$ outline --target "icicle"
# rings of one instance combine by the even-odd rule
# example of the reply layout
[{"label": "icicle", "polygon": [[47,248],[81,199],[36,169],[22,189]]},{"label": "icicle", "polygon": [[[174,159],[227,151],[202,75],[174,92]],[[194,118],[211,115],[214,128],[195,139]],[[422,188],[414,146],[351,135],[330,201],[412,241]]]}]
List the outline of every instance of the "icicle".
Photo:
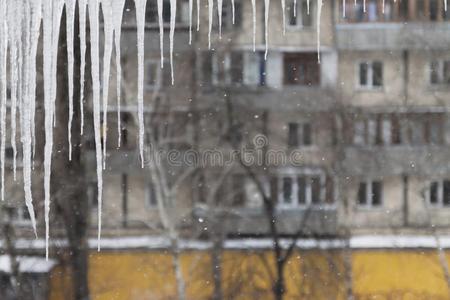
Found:
[{"label": "icicle", "polygon": [[295,18],[297,15],[297,0],[294,0],[294,5],[293,14]]},{"label": "icicle", "polygon": [[264,0],[265,6],[265,59],[267,59],[268,49],[268,34],[269,16],[269,12],[270,0]]},{"label": "icicle", "polygon": [[100,86],[99,63],[99,0],[89,0],[89,22],[90,26],[91,58],[92,63],[91,66],[91,72],[93,91],[93,112],[94,134],[96,153],[98,199],[98,252],[100,249],[100,244],[102,220],[102,187],[103,183],[102,170],[102,154],[100,130]]},{"label": "icicle", "polygon": [[33,53],[31,47],[31,43],[32,32],[34,29],[34,19],[31,18],[32,14],[30,2],[26,1],[23,4],[22,22],[23,26],[22,30],[23,42],[21,49],[23,51],[20,55],[23,59],[23,68],[19,70],[22,76],[20,90],[21,88],[20,114],[21,134],[21,138],[23,154],[22,158],[23,166],[23,185],[26,205],[28,210],[33,229],[37,238],[35,214],[32,202],[31,179],[31,151],[32,147],[31,126],[31,98],[34,98],[34,90],[31,90],[30,80],[35,79],[35,69],[31,64],[35,62],[36,53]]},{"label": "icicle", "polygon": [[4,184],[5,174],[4,170],[5,166],[5,155],[6,133],[6,109],[7,87],[7,55],[8,33],[7,25],[6,21],[7,17],[6,8],[6,0],[0,0],[0,84],[1,88],[0,93],[0,129],[1,133],[0,148],[1,189],[1,200],[4,201]]},{"label": "icicle", "polygon": [[385,14],[385,0],[383,0],[382,3],[382,13]]},{"label": "icicle", "polygon": [[[346,16],[346,0],[342,0],[342,8],[343,6],[342,10],[343,8],[342,13],[344,19]],[[386,0],[383,0],[383,14],[384,12],[384,1]]]},{"label": "icicle", "polygon": [[85,60],[86,50],[86,10],[87,0],[78,0],[79,10],[79,28],[80,34],[79,32],[80,44],[80,117],[81,121],[80,128],[80,134],[83,135],[84,131],[84,93],[85,71],[85,64],[86,58]]},{"label": "icicle", "polygon": [[103,62],[102,79],[102,83],[103,91],[102,89],[103,122],[102,126],[103,149],[103,169],[106,170],[106,156],[107,126],[107,113],[108,105],[109,85],[109,81],[111,58],[112,54],[113,42],[114,29],[113,24],[113,15],[112,0],[101,0],[102,11],[103,15],[104,43]]},{"label": "icicle", "polygon": [[116,82],[117,104],[117,119],[118,141],[118,148],[121,144],[121,72],[122,74],[121,67],[121,29],[122,23],[123,13],[125,2],[125,0],[115,0],[113,3],[113,11],[114,33],[114,39],[116,59]]},{"label": "icicle", "polygon": [[318,62],[320,65],[320,32],[321,20],[322,4],[322,0],[318,0],[317,15],[317,48]]},{"label": "icicle", "polygon": [[212,30],[213,14],[213,0],[208,0],[208,17],[209,21],[208,28],[208,49],[211,49],[211,34]]},{"label": "icicle", "polygon": [[35,126],[36,97],[35,93],[36,89],[36,60],[37,50],[40,33],[40,28],[42,16],[42,0],[37,0],[35,1],[29,1],[31,6],[31,13],[32,17],[31,24],[31,43],[30,50],[31,52],[30,57],[31,61],[29,66],[30,70],[30,121],[31,119],[30,125],[32,144],[32,166],[34,170],[35,149],[36,145]]},{"label": "icicle", "polygon": [[307,15],[311,14],[310,13],[310,0],[307,0]]},{"label": "icicle", "polygon": [[285,0],[281,0],[282,16],[283,28],[282,26],[283,30],[283,35],[285,35],[286,27],[286,15],[285,10],[286,12],[285,4]]},{"label": "icicle", "polygon": [[234,26],[235,22],[235,1],[233,0],[231,0],[232,10],[232,23]]},{"label": "icicle", "polygon": [[366,0],[363,0],[363,12],[366,13]]},{"label": "icicle", "polygon": [[18,54],[18,35],[17,30],[20,33],[21,28],[19,28],[20,24],[20,21],[16,15],[20,13],[16,11],[16,4],[11,1],[8,5],[8,10],[9,24],[12,25],[8,27],[10,40],[9,44],[10,54],[9,58],[10,72],[10,96],[11,94],[10,100],[11,104],[10,117],[11,130],[10,141],[13,151],[13,178],[16,182],[16,159],[17,155],[16,138],[16,113],[17,105],[18,83],[18,71],[21,66],[18,66],[19,61]]},{"label": "icicle", "polygon": [[444,10],[447,11],[447,0],[444,0]]},{"label": "icicle", "polygon": [[56,86],[56,71],[58,47],[59,28],[62,9],[64,4],[63,0],[55,1],[43,1],[43,41],[44,65],[43,69],[44,75],[44,106],[45,114],[44,121],[45,135],[44,158],[44,198],[45,214],[46,236],[46,258],[48,258],[49,228],[50,196],[50,187],[51,165],[53,142],[53,128],[55,112]]},{"label": "icicle", "polygon": [[68,77],[69,99],[69,110],[68,131],[69,153],[69,162],[72,158],[72,151],[71,132],[73,116],[73,82],[74,52],[74,28],[75,6],[75,0],[65,0],[66,14],[66,31],[68,67]]},{"label": "icicle", "polygon": [[218,12],[219,28],[219,39],[221,39],[222,33],[222,16],[223,4],[223,0],[217,0]]},{"label": "icicle", "polygon": [[198,0],[196,1],[197,13],[197,26],[196,30],[199,31],[200,27],[200,0]]},{"label": "icicle", "polygon": [[193,4],[193,0],[189,0],[189,5],[188,3],[189,7],[189,45],[191,45],[192,41],[192,14]]},{"label": "icicle", "polygon": [[256,5],[255,1],[257,0],[251,0],[252,9],[253,23],[253,50],[255,53],[256,47]]},{"label": "icicle", "polygon": [[144,76],[144,46],[145,24],[145,14],[146,0],[135,0],[136,11],[137,27],[137,38],[138,60],[138,110],[139,132],[139,147],[141,163],[141,167],[144,168],[144,114],[143,110],[144,102],[143,96]]},{"label": "icicle", "polygon": [[173,86],[174,84],[174,76],[173,59],[173,55],[174,35],[175,28],[176,14],[176,4],[177,4],[176,0],[170,0],[170,11],[171,15],[170,24],[170,59],[171,77],[171,81]]},{"label": "icicle", "polygon": [[163,0],[157,0],[158,17],[159,27],[160,47],[160,51],[161,61],[160,66],[161,64],[161,68],[163,68],[164,62],[164,56],[163,51],[164,51],[163,47],[164,47],[163,43],[164,33],[163,12]]}]

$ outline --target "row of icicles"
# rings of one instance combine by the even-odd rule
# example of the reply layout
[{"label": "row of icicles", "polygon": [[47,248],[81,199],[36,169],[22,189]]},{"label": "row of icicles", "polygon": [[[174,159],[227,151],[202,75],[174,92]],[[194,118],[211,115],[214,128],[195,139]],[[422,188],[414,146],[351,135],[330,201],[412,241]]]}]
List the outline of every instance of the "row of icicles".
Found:
[{"label": "row of icicles", "polygon": [[[16,179],[16,116],[18,107],[20,126],[20,139],[23,151],[23,181],[25,200],[34,231],[37,237],[35,214],[32,202],[31,176],[35,153],[36,59],[39,38],[43,40],[43,71],[45,140],[44,153],[44,193],[46,244],[46,255],[48,259],[51,163],[53,146],[53,127],[55,123],[56,78],[58,43],[62,13],[65,6],[67,39],[69,110],[68,134],[70,161],[72,155],[71,128],[73,117],[74,22],[77,0],[26,0],[20,1],[0,0],[0,135],[1,198],[4,199],[7,87],[7,79],[9,75],[11,115],[11,142],[13,150],[13,174]],[[125,0],[78,0],[81,63],[80,78],[85,78],[86,32],[87,13],[93,17],[89,18],[90,47],[94,133],[96,153],[98,192],[98,250],[100,246],[102,212],[102,172],[105,167],[106,147],[102,151],[101,142],[106,145],[106,134],[101,135],[101,130],[106,131],[106,127],[110,68],[113,46],[116,54],[115,60],[117,71],[117,113],[120,117],[121,85],[120,42],[122,19]],[[144,165],[144,44],[146,0],[134,0],[136,9],[138,64],[138,88],[137,93],[139,133],[139,150],[142,168]],[[176,0],[170,0],[170,65],[173,85],[173,48],[176,14]],[[157,2],[158,19],[160,36],[161,68],[163,64],[163,0],[148,0]],[[100,29],[99,19],[100,5],[103,17],[104,42],[103,67],[100,75],[99,33]],[[264,0],[265,44],[265,56],[267,59],[269,11],[270,0]],[[322,0],[317,0],[317,45],[318,59],[320,63],[320,24]],[[211,35],[213,20],[213,0],[208,0],[208,47],[211,48]],[[253,50],[256,51],[256,0],[251,0],[253,28]],[[80,91],[81,133],[83,135],[84,121],[83,103],[84,80],[80,80]],[[192,22],[193,0],[189,0],[189,45],[192,40]],[[221,35],[222,12],[223,0],[217,0],[219,24],[219,35]],[[200,0],[196,0],[197,18],[197,32],[200,25]],[[285,9],[285,0],[280,0],[283,13],[283,34],[286,26]],[[235,19],[234,0],[231,0],[233,24]],[[102,111],[104,121],[102,129],[100,123]],[[298,3],[294,0],[294,17]],[[308,15],[311,1],[307,0]],[[345,0],[343,0],[343,11],[345,15]],[[100,79],[104,85],[101,93]],[[118,131],[121,125],[118,116]],[[118,143],[120,147],[120,133]]]}]

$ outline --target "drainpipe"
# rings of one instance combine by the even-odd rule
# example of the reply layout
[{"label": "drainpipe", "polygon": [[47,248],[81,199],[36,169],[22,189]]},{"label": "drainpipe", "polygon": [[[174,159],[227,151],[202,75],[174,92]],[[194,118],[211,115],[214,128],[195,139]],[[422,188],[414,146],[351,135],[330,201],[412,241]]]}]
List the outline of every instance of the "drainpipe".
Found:
[{"label": "drainpipe", "polygon": [[409,226],[409,199],[408,195],[409,185],[409,178],[407,174],[403,174],[403,226],[405,227]]}]

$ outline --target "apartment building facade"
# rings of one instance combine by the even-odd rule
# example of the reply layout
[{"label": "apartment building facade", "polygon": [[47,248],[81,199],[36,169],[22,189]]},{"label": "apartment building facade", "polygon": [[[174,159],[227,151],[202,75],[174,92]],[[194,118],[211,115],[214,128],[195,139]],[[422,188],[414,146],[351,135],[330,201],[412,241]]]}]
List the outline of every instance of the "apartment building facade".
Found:
[{"label": "apartment building facade", "polygon": [[[329,1],[323,3],[319,23],[316,1],[286,1],[285,25],[280,4],[271,2],[268,27],[268,55],[265,59],[265,36],[264,5],[256,3],[255,32],[253,37],[253,9],[250,1],[234,1],[234,11],[230,0],[223,3],[221,37],[219,33],[217,7],[214,7],[211,46],[209,50],[207,9],[201,8],[198,31],[196,9],[192,18],[192,42],[189,46],[189,1],[178,1],[174,49],[174,86],[171,82],[169,52],[170,2],[163,1],[164,57],[161,61],[159,32],[156,3],[148,1],[146,13],[145,48],[145,70],[146,168],[140,168],[137,144],[137,44],[134,1],[126,1],[122,31],[122,84],[121,129],[117,129],[116,87],[112,78],[109,95],[106,169],[104,175],[104,236],[162,234],[168,230],[161,217],[158,199],[162,182],[155,183],[152,172],[164,171],[165,187],[171,187],[171,202],[166,212],[182,236],[196,238],[209,236],[203,222],[212,216],[222,221],[227,236],[265,236],[268,231],[268,222],[265,216],[260,192],[239,163],[226,165],[236,147],[264,156],[262,163],[254,165],[267,194],[276,205],[280,232],[287,235],[295,233],[299,226],[306,226],[311,234],[323,236],[341,236],[350,230],[353,235],[372,233],[401,233],[422,234],[435,229],[446,234],[450,224],[450,170],[448,164],[450,136],[450,122],[447,111],[450,92],[449,17],[441,1],[384,1],[371,1],[352,3]],[[95,172],[88,169],[92,231],[94,235],[97,214]],[[21,206],[12,213],[19,226],[28,225],[25,211]],[[193,156],[210,159],[207,166],[188,163]],[[161,153],[160,169],[150,162],[154,153]],[[171,150],[178,150],[175,163],[167,160]],[[88,165],[94,159],[92,146],[85,157]],[[255,137],[264,136],[263,146],[255,145]],[[117,147],[118,134],[121,139],[121,148]],[[13,194],[21,196],[20,188]]]},{"label": "apartment building facade", "polygon": [[[164,14],[165,30],[164,68],[160,69],[159,35],[155,7],[147,8],[145,84],[146,88],[147,142],[161,148],[162,140],[169,138],[170,147],[180,150],[180,158],[194,149],[200,153],[210,150],[219,150],[225,158],[233,147],[229,141],[234,139],[243,147],[251,146],[256,135],[265,136],[264,153],[301,154],[297,162],[266,161],[259,172],[267,192],[276,204],[280,229],[284,234],[293,234],[308,211],[308,228],[323,236],[340,236],[346,227],[354,234],[403,232],[408,233],[425,233],[434,228],[446,233],[449,224],[450,188],[448,163],[449,123],[447,111],[449,91],[449,47],[447,14],[440,1],[386,1],[383,14],[382,1],[367,1],[365,14],[361,3],[346,3],[344,18],[342,3],[331,1],[323,4],[320,23],[317,19],[317,3],[310,2],[309,13],[306,1],[298,1],[295,15],[294,0],[286,3],[285,34],[281,6],[271,3],[268,33],[269,52],[265,60],[264,6],[256,6],[255,47],[253,51],[253,23],[251,2],[236,2],[234,20],[231,3],[224,3],[220,38],[215,6],[210,50],[208,46],[208,16],[206,11],[200,15],[200,29],[196,32],[197,20],[194,9],[192,45],[188,46],[189,34],[188,2],[179,2],[175,40],[175,85],[171,85],[167,46],[169,14]],[[133,234],[162,229],[150,168],[140,170],[135,146],[137,127],[133,117],[136,64],[135,35],[132,2],[123,29],[123,68],[127,103],[122,108],[122,148],[116,149],[115,109],[112,105],[108,129],[108,169],[105,175],[105,231]],[[254,184],[237,164],[223,176],[224,166],[205,167],[200,177],[196,171],[176,189],[176,223],[187,232],[207,216],[228,206],[230,213],[221,214],[228,235],[249,236],[266,234],[269,226],[263,214],[261,198]],[[220,180],[220,194],[227,196],[208,203],[205,195],[214,186],[212,178]],[[317,26],[320,26],[320,48],[317,48]]]}]

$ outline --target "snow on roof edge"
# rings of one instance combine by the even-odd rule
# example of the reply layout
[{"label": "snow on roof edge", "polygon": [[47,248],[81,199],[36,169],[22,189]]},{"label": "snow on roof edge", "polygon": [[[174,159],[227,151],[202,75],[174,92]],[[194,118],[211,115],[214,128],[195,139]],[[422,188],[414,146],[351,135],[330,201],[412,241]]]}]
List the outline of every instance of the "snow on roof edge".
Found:
[{"label": "snow on roof edge", "polygon": [[[429,235],[361,235],[350,238],[350,247],[353,249],[386,249],[407,248],[411,249],[424,248],[436,248],[437,244],[436,237]],[[143,249],[167,249],[171,247],[170,239],[163,236],[134,236],[126,237],[102,238],[100,242],[101,249],[108,250]],[[239,239],[229,239],[224,241],[224,248],[241,250],[250,249],[270,249],[273,245],[273,240],[269,238],[245,238]],[[337,238],[333,239],[318,239],[304,238],[297,241],[297,247],[301,249],[333,249],[345,247],[345,240]],[[208,241],[194,240],[185,240],[183,239],[178,242],[181,249],[204,250],[208,249],[212,247],[212,243]],[[22,239],[18,239],[15,246],[19,249],[45,249],[45,242],[43,239],[34,239],[30,240]],[[450,236],[440,236],[439,240],[441,248],[450,248]],[[51,246],[59,248],[63,248],[67,246],[67,240],[51,240]],[[291,243],[292,239],[281,239],[280,243],[282,247],[287,248]],[[89,247],[93,249],[97,247],[97,239],[89,239]],[[0,248],[4,242],[0,239]]]}]

